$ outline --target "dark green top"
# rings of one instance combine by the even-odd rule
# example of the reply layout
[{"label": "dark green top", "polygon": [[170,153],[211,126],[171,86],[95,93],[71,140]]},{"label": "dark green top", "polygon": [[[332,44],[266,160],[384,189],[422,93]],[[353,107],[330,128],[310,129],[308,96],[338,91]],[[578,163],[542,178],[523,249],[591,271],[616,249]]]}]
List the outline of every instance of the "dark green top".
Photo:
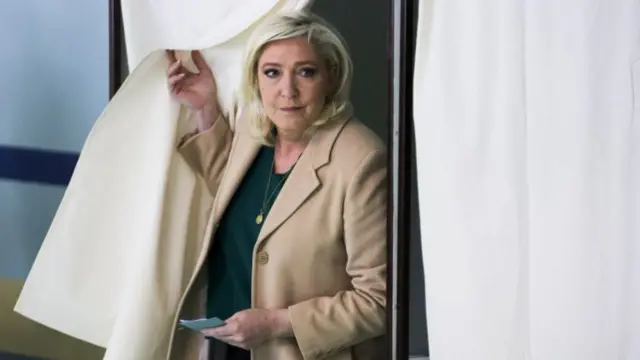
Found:
[{"label": "dark green top", "polygon": [[[220,221],[209,255],[208,273],[209,277],[207,308],[207,317],[217,317],[225,320],[237,312],[251,307],[252,254],[254,246],[263,223],[257,225],[256,220],[265,199],[265,191],[268,199],[265,215],[271,207],[284,183],[288,174],[274,174],[272,169],[274,152],[272,147],[263,146],[259,151],[254,161],[237,189]],[[269,182],[269,190],[265,189]]]}]

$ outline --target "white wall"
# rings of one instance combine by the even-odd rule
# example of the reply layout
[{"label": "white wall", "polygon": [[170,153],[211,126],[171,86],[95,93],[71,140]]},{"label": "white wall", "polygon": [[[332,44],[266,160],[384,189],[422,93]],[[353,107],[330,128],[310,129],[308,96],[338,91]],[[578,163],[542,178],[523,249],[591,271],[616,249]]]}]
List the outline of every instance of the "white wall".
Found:
[{"label": "white wall", "polygon": [[0,12],[0,67],[2,74],[0,85],[0,359],[15,358],[4,353],[10,352],[43,357],[74,359],[99,359],[99,349],[68,337],[30,321],[13,312],[13,306],[64,192],[66,181],[72,170],[75,160],[92,125],[108,101],[108,2],[79,0],[22,0],[3,2]]},{"label": "white wall", "polygon": [[[78,153],[93,123],[108,101],[108,1],[64,0],[51,1],[39,0],[22,0],[3,3],[0,13],[0,46],[2,50],[0,65],[3,75],[0,85],[0,168],[0,174],[8,172],[7,166],[17,166],[8,156],[10,148],[16,147],[37,150],[36,157],[51,151]],[[0,179],[0,278],[25,278],[63,193],[64,187],[22,182],[18,179]],[[40,167],[29,170],[45,177],[53,175],[42,171],[42,164],[20,162],[19,167]]]}]

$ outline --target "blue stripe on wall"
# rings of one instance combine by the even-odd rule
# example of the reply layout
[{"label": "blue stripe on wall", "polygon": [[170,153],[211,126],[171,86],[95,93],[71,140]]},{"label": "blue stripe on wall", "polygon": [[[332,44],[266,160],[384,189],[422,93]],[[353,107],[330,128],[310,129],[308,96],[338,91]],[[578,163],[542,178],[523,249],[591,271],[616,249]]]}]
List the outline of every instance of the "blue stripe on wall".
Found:
[{"label": "blue stripe on wall", "polygon": [[49,151],[19,147],[5,146],[0,145],[0,179],[7,179],[25,182],[43,183],[53,185],[67,185],[70,179],[78,159],[78,154],[65,152]]}]

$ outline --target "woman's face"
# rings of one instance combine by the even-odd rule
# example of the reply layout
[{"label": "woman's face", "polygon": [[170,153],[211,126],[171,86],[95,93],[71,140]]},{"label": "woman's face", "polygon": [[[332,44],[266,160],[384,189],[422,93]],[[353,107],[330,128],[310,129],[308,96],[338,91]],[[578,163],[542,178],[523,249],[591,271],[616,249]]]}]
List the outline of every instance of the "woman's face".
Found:
[{"label": "woman's face", "polygon": [[275,41],[265,46],[258,62],[258,82],[262,103],[266,113],[278,130],[279,137],[296,139],[318,118],[323,109],[330,82],[328,69],[324,61],[319,59],[314,48],[305,38],[300,37],[283,40]]}]

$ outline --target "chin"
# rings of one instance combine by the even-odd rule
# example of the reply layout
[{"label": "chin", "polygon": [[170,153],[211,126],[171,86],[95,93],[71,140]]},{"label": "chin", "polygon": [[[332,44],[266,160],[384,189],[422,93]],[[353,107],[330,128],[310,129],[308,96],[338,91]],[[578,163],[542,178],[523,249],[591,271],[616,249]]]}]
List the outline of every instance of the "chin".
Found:
[{"label": "chin", "polygon": [[306,127],[308,122],[306,119],[299,117],[281,117],[275,120],[272,120],[276,127],[280,129],[289,131],[290,130],[294,130]]},{"label": "chin", "polygon": [[290,135],[302,135],[308,126],[306,121],[281,121],[275,122],[274,123],[279,132]]}]

